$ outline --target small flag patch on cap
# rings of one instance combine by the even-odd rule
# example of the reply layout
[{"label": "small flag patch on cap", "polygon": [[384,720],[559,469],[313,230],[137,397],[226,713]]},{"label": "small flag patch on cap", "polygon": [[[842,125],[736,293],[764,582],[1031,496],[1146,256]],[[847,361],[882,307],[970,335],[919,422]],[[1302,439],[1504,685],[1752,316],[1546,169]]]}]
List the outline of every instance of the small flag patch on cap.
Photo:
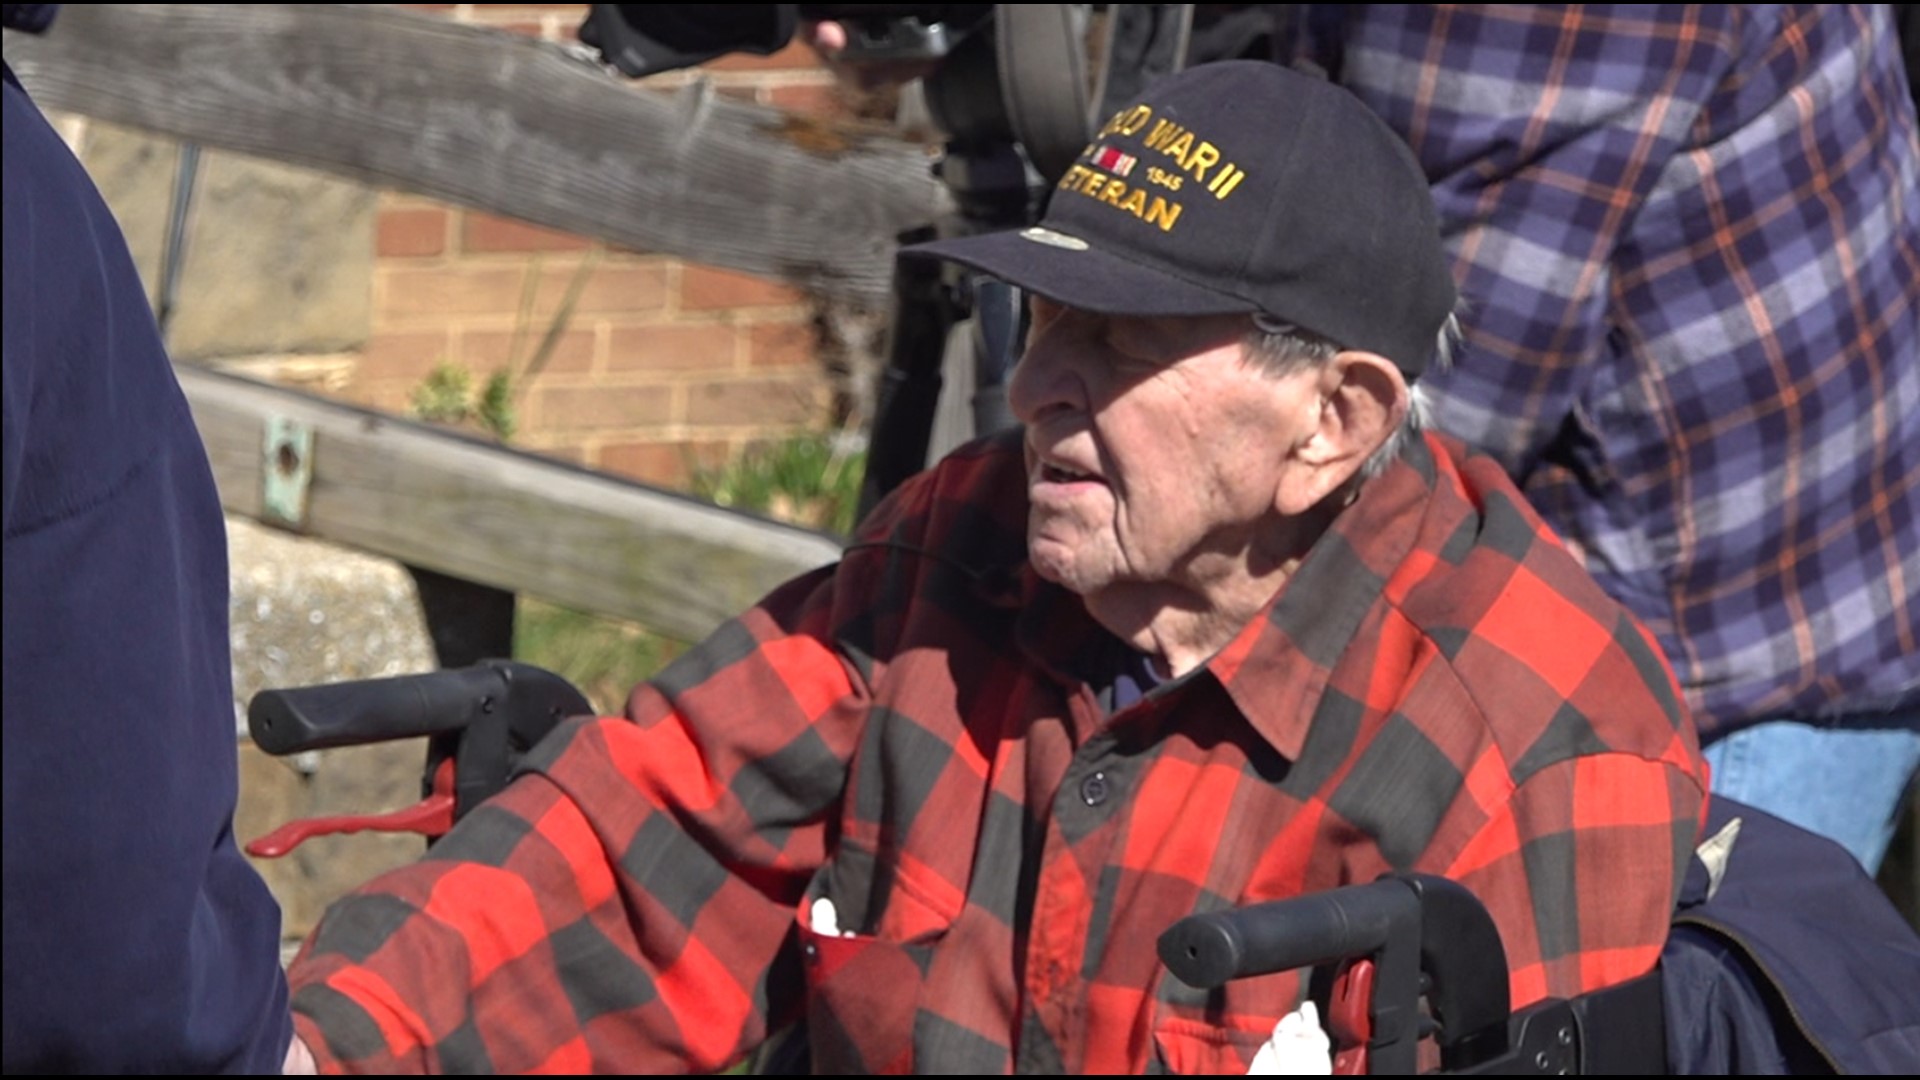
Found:
[{"label": "small flag patch on cap", "polygon": [[1117,176],[1128,176],[1137,162],[1137,157],[1129,155],[1110,145],[1102,145],[1091,156],[1091,165]]}]

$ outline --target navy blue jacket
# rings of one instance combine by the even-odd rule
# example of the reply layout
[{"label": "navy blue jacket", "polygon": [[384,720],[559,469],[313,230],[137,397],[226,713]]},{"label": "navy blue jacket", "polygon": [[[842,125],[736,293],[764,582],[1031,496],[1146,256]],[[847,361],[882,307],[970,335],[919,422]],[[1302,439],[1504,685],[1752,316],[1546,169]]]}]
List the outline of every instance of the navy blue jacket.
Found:
[{"label": "navy blue jacket", "polygon": [[1920,1070],[1920,939],[1844,847],[1735,800],[1714,797],[1705,831],[1713,835],[1736,817],[1742,825],[1717,888],[1699,857],[1694,859],[1680,897],[1675,925],[1661,961],[1670,1071],[1679,1074],[1910,1075]]},{"label": "navy blue jacket", "polygon": [[238,781],[228,635],[228,586],[224,523],[206,456],[118,227],[86,174],[7,70],[4,88],[3,274],[4,402],[4,590],[4,754],[4,989],[4,1067],[7,1072],[279,1071],[291,1031],[279,954],[279,909],[230,832]]}]

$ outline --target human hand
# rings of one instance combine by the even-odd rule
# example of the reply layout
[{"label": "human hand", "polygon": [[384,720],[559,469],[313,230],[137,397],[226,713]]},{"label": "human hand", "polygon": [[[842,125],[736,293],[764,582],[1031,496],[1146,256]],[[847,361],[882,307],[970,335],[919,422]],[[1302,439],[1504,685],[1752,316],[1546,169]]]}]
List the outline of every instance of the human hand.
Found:
[{"label": "human hand", "polygon": [[807,27],[809,34],[809,43],[824,56],[835,56],[846,47],[848,37],[845,26],[841,22],[828,20],[813,22]]},{"label": "human hand", "polygon": [[862,91],[872,91],[885,86],[907,82],[930,73],[940,62],[936,59],[861,60],[851,61],[845,58],[854,33],[845,22],[833,20],[803,21],[800,34],[842,83]]}]

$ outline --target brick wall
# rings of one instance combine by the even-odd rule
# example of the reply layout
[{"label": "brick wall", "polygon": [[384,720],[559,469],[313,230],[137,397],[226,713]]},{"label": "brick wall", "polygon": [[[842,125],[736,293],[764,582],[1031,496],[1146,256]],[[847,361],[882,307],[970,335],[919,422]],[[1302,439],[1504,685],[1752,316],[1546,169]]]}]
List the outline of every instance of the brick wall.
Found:
[{"label": "brick wall", "polygon": [[[368,405],[405,413],[415,389],[440,362],[466,367],[476,382],[509,365],[518,386],[516,444],[669,487],[685,484],[690,466],[716,464],[755,442],[831,422],[836,389],[818,354],[816,326],[823,322],[815,300],[777,282],[646,253],[606,249],[586,239],[412,196],[386,193],[378,205],[371,336],[346,395]],[[849,108],[832,78],[807,47],[795,44],[770,57],[728,55],[694,71],[664,74],[645,81],[650,88],[706,77],[723,93],[777,107],[830,115]],[[586,5],[411,5],[450,18],[572,42]],[[558,325],[553,348],[537,371],[527,374],[536,346]],[[570,289],[578,292],[571,310],[562,314]]]}]

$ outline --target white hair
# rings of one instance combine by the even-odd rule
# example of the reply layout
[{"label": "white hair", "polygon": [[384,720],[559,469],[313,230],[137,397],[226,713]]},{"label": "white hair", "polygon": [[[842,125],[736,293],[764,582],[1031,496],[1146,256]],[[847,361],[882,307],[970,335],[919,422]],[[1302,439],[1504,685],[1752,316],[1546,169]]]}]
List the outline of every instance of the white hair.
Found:
[{"label": "white hair", "polygon": [[[1314,332],[1262,315],[1255,315],[1254,325],[1245,342],[1249,359],[1273,377],[1284,377],[1308,368],[1326,365],[1343,349],[1339,344]],[[1410,404],[1404,419],[1360,467],[1356,480],[1361,483],[1383,473],[1401,454],[1409,442],[1428,426],[1429,418],[1419,395],[1410,395]],[[1451,366],[1460,338],[1458,313],[1448,315],[1437,335],[1429,370],[1444,370]]]}]

